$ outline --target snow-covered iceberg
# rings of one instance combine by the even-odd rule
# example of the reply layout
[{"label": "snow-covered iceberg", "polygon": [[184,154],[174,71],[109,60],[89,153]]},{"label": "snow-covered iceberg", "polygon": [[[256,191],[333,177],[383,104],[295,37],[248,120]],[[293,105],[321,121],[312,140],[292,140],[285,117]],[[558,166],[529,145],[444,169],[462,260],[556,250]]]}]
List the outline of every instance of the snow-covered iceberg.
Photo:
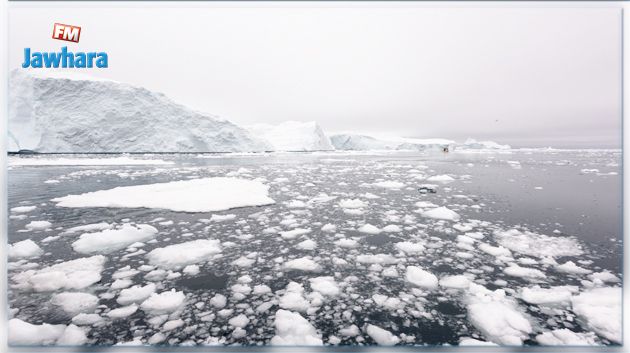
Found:
[{"label": "snow-covered iceberg", "polygon": [[340,150],[410,150],[414,151],[435,150],[441,150],[444,148],[452,149],[456,141],[441,138],[423,139],[408,138],[393,136],[388,136],[376,137],[358,134],[337,134],[331,136],[330,139],[335,149]]},{"label": "snow-covered iceberg", "polygon": [[9,105],[9,151],[30,150],[38,152],[236,152],[264,151],[270,150],[271,146],[248,131],[216,116],[200,113],[176,103],[162,94],[128,84],[73,75],[60,76],[14,70],[10,74]]},{"label": "snow-covered iceberg", "polygon": [[333,150],[334,148],[329,139],[319,125],[315,121],[308,122],[288,121],[277,125],[263,124],[256,124],[245,127],[256,136],[262,138],[270,144],[275,151],[322,151]]},{"label": "snow-covered iceberg", "polygon": [[458,144],[456,148],[463,149],[474,149],[497,150],[504,150],[511,149],[511,146],[507,144],[503,145],[496,142],[487,140],[485,141],[478,141],[472,138],[468,138],[463,144]]}]

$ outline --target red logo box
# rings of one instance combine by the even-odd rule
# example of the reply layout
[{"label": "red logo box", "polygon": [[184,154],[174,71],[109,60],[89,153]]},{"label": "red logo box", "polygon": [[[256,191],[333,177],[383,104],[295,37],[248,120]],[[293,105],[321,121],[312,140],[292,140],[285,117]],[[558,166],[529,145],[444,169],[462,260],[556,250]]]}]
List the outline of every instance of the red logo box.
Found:
[{"label": "red logo box", "polygon": [[52,38],[54,39],[72,42],[78,43],[79,41],[81,31],[81,27],[77,26],[70,25],[58,23],[54,23],[53,30]]}]

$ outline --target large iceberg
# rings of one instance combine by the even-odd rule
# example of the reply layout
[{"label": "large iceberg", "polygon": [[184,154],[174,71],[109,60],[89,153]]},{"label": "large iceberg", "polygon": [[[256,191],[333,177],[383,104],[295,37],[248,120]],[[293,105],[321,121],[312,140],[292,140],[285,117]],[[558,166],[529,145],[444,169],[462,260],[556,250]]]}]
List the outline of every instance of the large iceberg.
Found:
[{"label": "large iceberg", "polygon": [[248,131],[216,116],[200,113],[176,103],[162,94],[128,84],[73,75],[54,75],[15,70],[10,73],[9,106],[9,151],[30,150],[38,152],[236,152],[264,151],[270,150],[271,146]]},{"label": "large iceberg", "polygon": [[445,148],[452,149],[456,141],[438,138],[426,139],[407,138],[395,136],[383,136],[377,137],[358,134],[337,134],[330,137],[331,141],[334,147],[339,150],[409,150],[413,151],[436,150],[441,150]]},{"label": "large iceberg", "polygon": [[479,141],[473,138],[469,138],[462,144],[458,144],[457,147],[463,149],[474,149],[497,150],[506,150],[511,149],[511,146],[507,144],[503,145],[496,142],[487,140],[485,141]]},{"label": "large iceberg", "polygon": [[329,139],[325,134],[321,127],[314,121],[309,122],[287,121],[277,125],[263,124],[256,124],[245,127],[256,136],[263,138],[271,145],[273,150],[278,151],[322,151],[333,150],[334,148]]}]

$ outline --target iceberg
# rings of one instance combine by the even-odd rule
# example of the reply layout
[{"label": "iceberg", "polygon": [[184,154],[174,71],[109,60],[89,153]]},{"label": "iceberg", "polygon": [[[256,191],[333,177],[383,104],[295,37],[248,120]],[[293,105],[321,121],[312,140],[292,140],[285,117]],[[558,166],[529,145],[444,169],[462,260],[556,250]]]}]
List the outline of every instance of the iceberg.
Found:
[{"label": "iceberg", "polygon": [[288,121],[277,125],[263,124],[258,124],[247,126],[246,127],[251,133],[262,138],[272,146],[272,150],[277,151],[324,151],[335,150],[330,140],[325,134],[321,127],[314,121],[308,122]]},{"label": "iceberg", "polygon": [[14,69],[9,75],[9,142],[8,151],[14,152],[22,150],[49,153],[132,152],[253,152],[270,150],[271,146],[237,125],[213,115],[197,112],[175,102],[164,95],[147,89],[109,80],[96,79],[81,75],[43,73]]},{"label": "iceberg", "polygon": [[361,151],[372,150],[396,150],[413,151],[436,150],[442,150],[445,148],[453,149],[456,141],[438,138],[426,139],[407,138],[395,136],[378,136],[378,137],[359,134],[337,134],[331,136],[330,139],[335,149],[340,150],[357,150]]}]

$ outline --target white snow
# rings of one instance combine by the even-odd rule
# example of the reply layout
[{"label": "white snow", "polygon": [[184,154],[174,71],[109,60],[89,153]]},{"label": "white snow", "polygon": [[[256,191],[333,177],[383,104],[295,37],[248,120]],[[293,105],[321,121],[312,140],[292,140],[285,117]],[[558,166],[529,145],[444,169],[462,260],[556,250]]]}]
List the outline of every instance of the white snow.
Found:
[{"label": "white snow", "polygon": [[108,229],[98,232],[82,234],[79,239],[72,243],[73,250],[83,254],[98,253],[107,254],[124,248],[136,242],[140,242],[152,239],[158,233],[157,229],[152,226],[145,224],[136,225],[125,224],[115,229]]},{"label": "white snow", "polygon": [[59,338],[56,343],[56,345],[63,346],[76,346],[85,344],[87,341],[86,330],[75,325],[71,324],[66,327],[63,333]]},{"label": "white snow", "polygon": [[84,207],[135,208],[149,208],[166,209],[181,212],[209,212],[220,211],[240,207],[269,205],[275,203],[268,195],[269,187],[258,181],[237,178],[219,177],[206,178],[153,184],[120,187],[75,195],[70,195],[53,199],[59,207]]},{"label": "white snow", "polygon": [[407,266],[405,276],[406,281],[410,283],[415,286],[427,289],[436,289],[438,286],[438,280],[436,276],[429,272],[419,267],[415,266]]},{"label": "white snow", "polygon": [[308,239],[301,242],[296,245],[296,248],[302,250],[313,250],[317,248],[317,243],[314,241],[310,239]]},{"label": "white snow", "polygon": [[395,248],[407,254],[417,254],[422,253],[425,249],[425,248],[422,244],[418,243],[408,242],[410,241],[403,241],[405,242],[401,242],[395,243]]},{"label": "white snow", "polygon": [[272,345],[302,346],[323,345],[323,342],[321,336],[317,331],[314,326],[309,323],[304,317],[297,313],[281,309],[279,309],[275,314],[275,335],[271,340]]},{"label": "white snow", "polygon": [[585,291],[576,296],[572,297],[571,302],[573,311],[589,327],[598,334],[616,343],[622,343],[622,290],[618,287],[603,287],[601,288],[596,288]]},{"label": "white snow", "polygon": [[434,175],[436,176],[431,176],[426,179],[426,181],[431,182],[439,182],[446,183],[451,182],[455,180],[454,178],[448,175]]},{"label": "white snow", "polygon": [[167,269],[178,269],[189,265],[207,261],[212,259],[215,255],[221,253],[222,249],[219,240],[207,239],[200,239],[198,240],[171,245],[161,248],[156,248],[147,254],[147,258],[151,264]]},{"label": "white snow", "polygon": [[509,276],[518,277],[524,278],[530,280],[543,279],[547,276],[541,271],[537,269],[526,267],[522,267],[516,264],[511,264],[502,271]]},{"label": "white snow", "polygon": [[20,241],[9,245],[8,252],[8,256],[10,259],[33,258],[39,257],[43,254],[43,250],[34,242],[30,239]]},{"label": "white snow", "polygon": [[60,263],[37,270],[28,270],[15,275],[11,278],[15,283],[14,288],[25,290],[33,290],[38,292],[45,291],[52,291],[62,289],[81,289],[89,286],[101,280],[101,275],[106,259],[103,255],[98,255],[87,258],[81,258]]},{"label": "white snow", "polygon": [[368,203],[363,201],[359,199],[344,199],[339,201],[339,206],[343,208],[350,209],[355,209],[364,208],[368,206]]},{"label": "white snow", "polygon": [[306,229],[298,228],[288,231],[278,232],[283,239],[289,240],[294,239],[302,235],[307,234],[311,232],[311,229]]},{"label": "white snow", "polygon": [[366,330],[367,334],[379,345],[388,346],[392,346],[398,344],[401,340],[390,332],[377,326],[368,323]]},{"label": "white snow", "polygon": [[250,321],[247,316],[243,314],[240,314],[228,320],[229,324],[235,327],[244,328],[249,322]]},{"label": "white snow", "polygon": [[438,207],[423,212],[420,214],[424,217],[436,219],[446,220],[453,221],[457,221],[461,218],[456,212],[446,207]]}]

